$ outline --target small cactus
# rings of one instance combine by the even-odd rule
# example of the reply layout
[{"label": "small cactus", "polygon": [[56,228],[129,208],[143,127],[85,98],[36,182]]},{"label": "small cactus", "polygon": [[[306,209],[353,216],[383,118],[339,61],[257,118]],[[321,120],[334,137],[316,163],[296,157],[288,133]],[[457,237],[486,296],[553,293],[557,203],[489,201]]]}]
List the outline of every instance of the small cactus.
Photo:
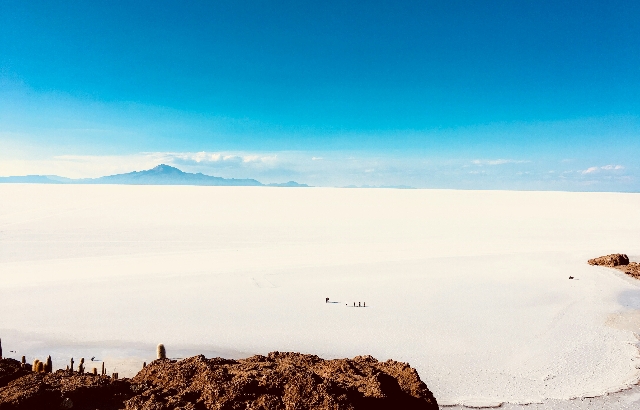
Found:
[{"label": "small cactus", "polygon": [[24,365],[26,364],[26,358],[27,357],[23,356],[21,358],[21,364]]},{"label": "small cactus", "polygon": [[97,376],[97,368],[94,367],[92,370],[92,374],[96,376]]},{"label": "small cactus", "polygon": [[78,373],[83,374],[84,374],[84,358],[82,358],[81,357],[80,362],[78,365]]},{"label": "small cactus", "polygon": [[166,359],[166,350],[164,345],[162,344],[158,344],[157,349],[157,359]]},{"label": "small cactus", "polygon": [[0,341],[0,359],[1,359],[3,358],[2,353],[2,347],[1,338]]},{"label": "small cactus", "polygon": [[105,363],[103,361],[102,363],[101,371],[101,375],[104,375],[102,376],[106,375]]},{"label": "small cactus", "polygon": [[74,370],[74,361],[72,357],[70,360],[70,366],[69,368],[72,373]]},{"label": "small cactus", "polygon": [[45,370],[46,373],[52,373],[52,361],[51,356],[48,356],[46,361]]}]

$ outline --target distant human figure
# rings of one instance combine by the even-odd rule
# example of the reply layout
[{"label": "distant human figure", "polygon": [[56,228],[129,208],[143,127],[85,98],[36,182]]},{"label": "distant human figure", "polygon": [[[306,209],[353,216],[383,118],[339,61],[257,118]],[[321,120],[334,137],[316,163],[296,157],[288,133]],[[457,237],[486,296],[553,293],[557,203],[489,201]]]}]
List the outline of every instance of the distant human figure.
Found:
[{"label": "distant human figure", "polygon": [[363,307],[366,307],[366,302],[363,302]]},{"label": "distant human figure", "polygon": [[325,303],[328,303],[329,301],[329,297],[327,297],[325,301]]},{"label": "distant human figure", "polygon": [[355,301],[353,305],[355,307],[356,306],[355,303]]},{"label": "distant human figure", "polygon": [[358,307],[361,307],[361,302],[358,302]]}]

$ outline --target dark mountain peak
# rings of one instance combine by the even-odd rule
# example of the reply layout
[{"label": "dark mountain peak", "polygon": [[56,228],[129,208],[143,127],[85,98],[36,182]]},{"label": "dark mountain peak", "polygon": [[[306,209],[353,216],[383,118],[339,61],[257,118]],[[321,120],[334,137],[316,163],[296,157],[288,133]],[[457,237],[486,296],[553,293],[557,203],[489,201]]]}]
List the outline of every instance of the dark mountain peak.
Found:
[{"label": "dark mountain peak", "polygon": [[150,172],[162,174],[183,174],[184,172],[177,168],[164,164],[161,164],[145,172]]}]

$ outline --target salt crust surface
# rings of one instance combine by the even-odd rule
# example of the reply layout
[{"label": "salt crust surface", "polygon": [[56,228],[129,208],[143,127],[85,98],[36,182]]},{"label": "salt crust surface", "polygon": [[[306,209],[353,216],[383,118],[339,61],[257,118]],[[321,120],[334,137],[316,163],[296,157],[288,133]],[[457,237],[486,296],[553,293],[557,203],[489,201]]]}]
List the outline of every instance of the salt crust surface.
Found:
[{"label": "salt crust surface", "polygon": [[[619,251],[638,256],[640,239],[640,194],[482,191],[235,187],[0,185],[0,336],[9,355],[54,353],[55,358],[96,354],[117,358],[124,370],[128,361],[153,359],[144,353],[160,341],[177,357],[201,352],[238,357],[275,350],[312,353],[327,358],[370,354],[379,359],[405,360],[415,367],[441,404],[489,405],[503,402],[522,403],[600,395],[632,385],[639,379],[638,341],[640,296],[639,285],[613,270],[586,265],[586,259]],[[366,302],[367,308],[346,307],[354,302]],[[338,303],[325,304],[325,296]]]}]

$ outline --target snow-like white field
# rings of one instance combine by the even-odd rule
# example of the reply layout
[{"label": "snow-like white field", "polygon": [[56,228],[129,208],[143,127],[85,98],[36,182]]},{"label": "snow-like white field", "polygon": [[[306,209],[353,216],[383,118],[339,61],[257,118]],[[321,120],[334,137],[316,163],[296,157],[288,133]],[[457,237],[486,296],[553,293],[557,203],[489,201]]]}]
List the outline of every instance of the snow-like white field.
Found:
[{"label": "snow-like white field", "polygon": [[[505,401],[522,403],[602,394],[636,383],[640,374],[636,332],[640,331],[640,287],[615,270],[587,265],[586,259],[614,252],[627,252],[633,261],[640,257],[640,194],[366,189],[223,187],[0,185],[0,332],[5,356],[52,354],[59,367],[72,355],[110,359],[152,360],[155,343],[164,342],[171,357],[200,353],[238,357],[275,350],[306,352],[329,358],[369,354],[379,359],[405,360],[415,367],[441,404],[488,405]],[[367,308],[352,308],[354,302],[366,302]]]}]

